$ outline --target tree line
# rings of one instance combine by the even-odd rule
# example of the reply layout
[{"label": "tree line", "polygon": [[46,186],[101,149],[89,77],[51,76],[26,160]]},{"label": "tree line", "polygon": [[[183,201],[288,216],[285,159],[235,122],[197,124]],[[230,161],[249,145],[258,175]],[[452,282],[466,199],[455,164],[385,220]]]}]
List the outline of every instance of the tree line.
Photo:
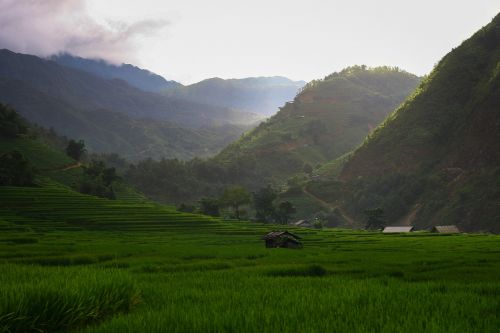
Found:
[{"label": "tree line", "polygon": [[[297,210],[290,201],[280,201],[278,197],[278,191],[270,186],[264,187],[252,193],[241,186],[228,186],[219,197],[205,197],[199,200],[196,205],[184,204],[180,204],[177,208],[181,211],[202,214],[217,217],[223,216],[223,209],[229,209],[229,217],[240,219],[244,218],[266,223],[288,224]],[[247,208],[251,210],[252,214],[245,209]]]}]

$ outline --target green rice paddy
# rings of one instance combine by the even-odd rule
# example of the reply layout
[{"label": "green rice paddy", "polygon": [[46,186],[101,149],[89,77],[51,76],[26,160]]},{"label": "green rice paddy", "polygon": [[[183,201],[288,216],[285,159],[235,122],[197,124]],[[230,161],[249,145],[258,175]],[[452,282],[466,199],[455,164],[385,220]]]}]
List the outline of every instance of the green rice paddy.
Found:
[{"label": "green rice paddy", "polygon": [[224,221],[208,217],[183,213],[153,203],[121,200],[112,201],[78,194],[62,186],[49,185],[36,188],[0,187],[0,332],[338,332],[497,332],[500,325],[500,236],[484,234],[438,235],[423,232],[395,235],[336,229],[321,230],[293,229],[303,239],[304,249],[266,249],[259,237],[277,227],[241,221]]}]

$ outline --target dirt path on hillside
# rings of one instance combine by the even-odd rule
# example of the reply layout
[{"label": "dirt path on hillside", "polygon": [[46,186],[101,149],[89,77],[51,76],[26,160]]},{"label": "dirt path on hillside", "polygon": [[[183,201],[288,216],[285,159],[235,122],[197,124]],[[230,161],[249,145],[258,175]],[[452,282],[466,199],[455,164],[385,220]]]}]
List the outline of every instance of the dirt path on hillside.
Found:
[{"label": "dirt path on hillside", "polygon": [[397,225],[403,225],[408,226],[412,225],[414,220],[415,220],[417,214],[420,210],[422,206],[422,204],[416,203],[412,208],[409,213],[399,220]]},{"label": "dirt path on hillside", "polygon": [[81,167],[82,166],[81,162],[77,162],[77,163],[66,166],[60,169],[57,170],[61,171],[65,171]]},{"label": "dirt path on hillside", "polygon": [[338,202],[329,203],[320,198],[308,191],[305,185],[302,189],[303,193],[307,196],[313,200],[317,202],[323,207],[329,209],[337,209],[338,211],[341,215],[344,220],[345,220],[352,226],[356,225],[356,224],[355,220],[350,217],[345,210]]},{"label": "dirt path on hillside", "polygon": [[65,171],[81,167],[82,165],[82,163],[80,162],[79,162],[72,164],[63,166],[63,167],[56,168],[50,169],[42,169],[39,171],[45,171],[43,172],[52,171]]}]

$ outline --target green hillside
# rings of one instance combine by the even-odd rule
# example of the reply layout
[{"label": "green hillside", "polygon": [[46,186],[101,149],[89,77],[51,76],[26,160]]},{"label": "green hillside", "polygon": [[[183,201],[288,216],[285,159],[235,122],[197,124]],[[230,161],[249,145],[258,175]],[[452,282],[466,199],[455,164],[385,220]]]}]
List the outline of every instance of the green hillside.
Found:
[{"label": "green hillside", "polygon": [[[370,68],[363,66],[354,66],[320,80],[311,82],[295,97],[294,101],[286,104],[277,114],[250,131],[213,158],[205,160],[194,159],[186,162],[171,160],[137,162],[127,173],[127,179],[145,194],[161,202],[172,203],[194,202],[205,196],[219,196],[226,186],[243,185],[252,191],[270,184],[281,186],[292,176],[305,177],[304,172],[345,154],[361,143],[364,137],[409,95],[421,79],[413,75],[395,68],[384,67]],[[300,197],[300,193],[288,193],[286,199],[293,202],[296,206],[307,208],[299,210],[299,217],[320,210],[322,205]]]},{"label": "green hillside", "polygon": [[361,143],[365,136],[374,128],[397,106],[412,92],[419,82],[419,78],[400,69],[387,67],[369,68],[362,66],[355,66],[307,84],[292,102],[288,103],[274,116],[222,151],[215,159],[222,164],[237,164],[239,160],[245,160],[248,167],[242,166],[242,177],[248,176],[250,183],[283,180],[292,175],[302,171],[304,164],[309,164],[313,167],[345,154]]},{"label": "green hillside", "polygon": [[317,193],[330,203],[338,199],[358,221],[363,221],[363,210],[379,207],[384,209],[388,222],[394,224],[411,224],[424,228],[434,225],[457,224],[464,230],[484,230],[500,232],[500,150],[498,146],[500,138],[500,15],[493,21],[444,57],[412,96],[372,133],[361,147],[354,152],[341,169],[335,191]]},{"label": "green hillside", "polygon": [[21,152],[34,166],[40,179],[48,178],[66,185],[67,186],[73,186],[78,181],[82,174],[80,168],[73,168],[65,170],[64,169],[76,164],[77,162],[62,153],[39,141],[27,138],[2,138],[0,141],[0,155],[16,150]]}]

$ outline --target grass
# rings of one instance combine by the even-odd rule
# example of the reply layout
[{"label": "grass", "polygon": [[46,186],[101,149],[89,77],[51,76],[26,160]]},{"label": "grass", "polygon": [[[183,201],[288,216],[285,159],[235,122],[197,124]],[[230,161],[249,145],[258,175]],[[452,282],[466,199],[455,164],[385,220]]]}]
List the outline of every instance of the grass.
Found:
[{"label": "grass", "polygon": [[66,330],[101,320],[112,314],[130,311],[140,300],[139,292],[133,280],[125,273],[119,271],[90,269],[70,270],[58,268],[49,269],[40,267],[12,265],[0,265],[0,282],[2,286],[0,290],[0,332],[50,332]]},{"label": "grass", "polygon": [[52,186],[40,188],[0,188],[0,332],[53,332],[57,331],[98,332],[270,332],[274,331],[327,332],[497,332],[499,327],[500,289],[500,236],[484,234],[438,235],[423,232],[394,235],[337,229],[293,229],[303,238],[304,248],[300,250],[266,249],[260,237],[277,226],[235,221],[221,221],[203,216],[180,213],[168,208],[145,202],[111,201],[77,194],[63,187]]}]

